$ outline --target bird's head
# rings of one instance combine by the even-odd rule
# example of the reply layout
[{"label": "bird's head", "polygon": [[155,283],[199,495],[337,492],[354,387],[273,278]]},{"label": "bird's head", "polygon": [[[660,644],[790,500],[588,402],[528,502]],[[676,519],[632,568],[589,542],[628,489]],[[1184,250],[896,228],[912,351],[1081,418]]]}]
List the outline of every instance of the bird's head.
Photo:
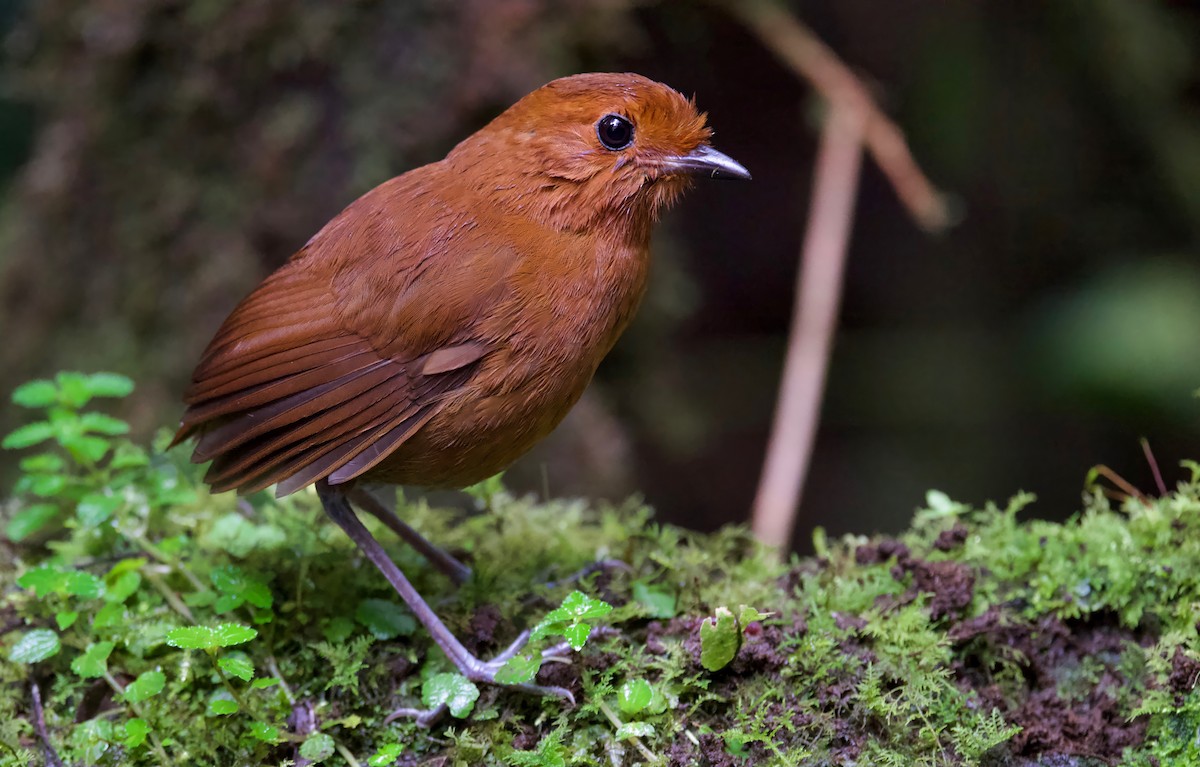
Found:
[{"label": "bird's head", "polygon": [[711,130],[693,102],[667,86],[635,74],[594,74],[562,77],[529,94],[453,150],[446,160],[482,195],[511,212],[523,214],[560,231],[594,231],[598,229],[635,237],[645,237],[660,210],[674,201],[693,178],[750,179],[750,173],[736,161],[710,147]]}]

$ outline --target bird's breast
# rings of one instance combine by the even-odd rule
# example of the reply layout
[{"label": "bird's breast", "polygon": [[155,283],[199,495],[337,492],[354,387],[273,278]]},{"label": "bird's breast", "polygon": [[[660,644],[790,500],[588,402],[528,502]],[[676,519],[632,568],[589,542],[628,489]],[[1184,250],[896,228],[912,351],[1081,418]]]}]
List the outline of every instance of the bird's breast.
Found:
[{"label": "bird's breast", "polygon": [[482,359],[479,370],[465,387],[448,398],[437,414],[382,467],[388,481],[425,485],[458,486],[473,483],[503,470],[553,430],[582,395],[604,356],[608,353],[633,316],[645,290],[648,267],[647,248],[573,244],[537,267],[533,260],[514,273],[508,297],[478,330],[491,340],[493,350]]}]

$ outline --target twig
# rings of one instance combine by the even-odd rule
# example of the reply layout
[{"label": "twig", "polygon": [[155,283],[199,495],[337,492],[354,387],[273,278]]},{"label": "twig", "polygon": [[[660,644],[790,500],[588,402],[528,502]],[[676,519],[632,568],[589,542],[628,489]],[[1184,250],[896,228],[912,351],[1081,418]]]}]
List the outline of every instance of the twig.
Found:
[{"label": "twig", "polygon": [[30,688],[33,706],[35,732],[42,741],[47,767],[65,767],[53,746],[50,740],[44,717],[44,709],[39,685],[36,680],[31,680]]},{"label": "twig", "polygon": [[834,108],[827,117],[817,155],[812,196],[802,251],[788,349],[772,431],[752,515],[752,529],[758,538],[770,546],[785,548],[789,543],[819,421],[820,406],[840,301],[842,279],[862,158],[863,114]]},{"label": "twig", "polygon": [[143,572],[146,579],[164,598],[171,607],[189,622],[195,624],[196,620],[188,607],[160,576],[150,568],[144,568]]},{"label": "twig", "polygon": [[282,689],[290,705],[296,706],[296,699],[294,694],[280,670],[275,657],[273,653],[267,656],[267,663],[268,669],[275,678],[279,680]]},{"label": "twig", "polygon": [[945,196],[936,189],[917,165],[898,126],[880,109],[864,84],[836,54],[777,0],[725,0],[723,7],[752,31],[764,45],[797,74],[811,83],[831,105],[832,109],[863,114],[865,119],[864,141],[873,158],[890,181],[900,200],[921,227],[930,231],[941,231],[953,223],[952,211]]},{"label": "twig", "polygon": [[[632,736],[631,739],[636,747],[647,761],[652,764],[658,764],[662,761],[643,744],[639,737]],[[604,715],[617,730],[621,729],[622,723],[615,713],[607,704],[601,700],[597,702],[600,710]]]},{"label": "twig", "polygon": [[840,297],[844,267],[863,148],[869,151],[919,226],[935,232],[952,224],[950,206],[917,165],[898,126],[883,113],[860,78],[778,0],[716,0],[797,75],[810,82],[829,104],[818,155],[786,363],[773,427],[752,516],[753,531],[767,544],[783,548],[789,542],[811,457]]},{"label": "twig", "polygon": [[1155,481],[1161,497],[1168,495],[1168,491],[1164,481],[1157,461],[1150,447],[1148,439],[1142,438],[1140,442],[1143,452],[1150,467]]},{"label": "twig", "polygon": [[[1111,499],[1124,501],[1131,497],[1136,499],[1147,507],[1151,505],[1149,499],[1139,490],[1109,467],[1103,464],[1093,467],[1089,473],[1089,477],[1102,477],[1107,479],[1115,485],[1123,494],[1113,492],[1101,486],[1101,491]],[[1094,480],[1089,479],[1089,485]]]},{"label": "twig", "polygon": [[[117,695],[118,699],[123,700],[138,718],[148,720],[139,705],[124,698],[125,688],[109,671],[105,669],[103,677],[110,687]],[[152,726],[148,734],[152,747],[159,759],[161,764],[172,764],[160,740],[157,736]]]},{"label": "twig", "polygon": [[347,763],[351,767],[361,767],[361,764],[347,748],[342,743],[335,741],[335,748]]}]

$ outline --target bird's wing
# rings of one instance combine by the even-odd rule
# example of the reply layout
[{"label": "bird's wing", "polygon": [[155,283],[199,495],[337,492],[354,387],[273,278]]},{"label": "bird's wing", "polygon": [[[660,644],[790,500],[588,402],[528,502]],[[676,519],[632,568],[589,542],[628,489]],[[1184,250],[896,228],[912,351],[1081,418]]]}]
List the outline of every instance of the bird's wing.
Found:
[{"label": "bird's wing", "polygon": [[[217,492],[236,488],[247,493],[275,484],[281,496],[327,476],[333,482],[347,481],[373,467],[430,419],[446,397],[468,382],[489,350],[488,341],[471,337],[472,319],[500,297],[504,271],[514,255],[470,237],[453,238],[424,234],[416,241],[391,231],[404,222],[386,214],[387,198],[372,200],[366,197],[333,222],[300,253],[261,284],[225,321],[196,369],[185,397],[187,408],[175,441],[199,434],[193,461],[213,461],[206,479]],[[364,269],[371,259],[389,258],[387,271]]]}]

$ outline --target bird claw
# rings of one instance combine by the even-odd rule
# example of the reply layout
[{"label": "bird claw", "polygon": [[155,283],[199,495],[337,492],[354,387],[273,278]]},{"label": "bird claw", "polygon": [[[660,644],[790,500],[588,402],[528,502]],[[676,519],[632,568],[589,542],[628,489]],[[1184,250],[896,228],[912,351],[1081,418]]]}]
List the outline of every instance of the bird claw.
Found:
[{"label": "bird claw", "polygon": [[478,661],[483,668],[493,673],[497,671],[520,652],[528,642],[530,637],[530,630],[524,630],[517,637],[507,648],[497,655],[491,660],[486,662]]},{"label": "bird claw", "polygon": [[[566,688],[528,683],[506,684],[494,681],[496,673],[521,651],[528,642],[531,633],[527,630],[522,632],[508,647],[489,661],[484,661],[471,655],[456,660],[459,672],[473,683],[493,685],[545,697],[556,697],[573,706],[577,703],[572,692]],[[384,719],[385,724],[404,718],[413,719],[419,727],[429,728],[437,724],[449,710],[445,704],[427,709],[404,707],[395,710]],[[573,650],[566,642],[545,649],[542,654],[544,658],[561,658]]]},{"label": "bird claw", "polygon": [[[441,704],[433,708],[423,709],[404,707],[396,709],[384,719],[384,725],[389,724],[399,719],[412,719],[420,727],[426,729],[433,728],[449,711],[447,704]],[[471,681],[492,684],[506,688],[547,697],[557,697],[574,706],[576,702],[573,693],[565,688],[553,686],[545,686],[530,684],[500,684],[495,682],[493,678],[473,677],[473,675],[467,675]]]},{"label": "bird claw", "polygon": [[407,707],[396,709],[384,719],[384,725],[389,724],[399,719],[413,719],[418,726],[425,729],[431,728],[448,712],[447,704],[441,704],[436,707],[428,709],[407,708]]}]

